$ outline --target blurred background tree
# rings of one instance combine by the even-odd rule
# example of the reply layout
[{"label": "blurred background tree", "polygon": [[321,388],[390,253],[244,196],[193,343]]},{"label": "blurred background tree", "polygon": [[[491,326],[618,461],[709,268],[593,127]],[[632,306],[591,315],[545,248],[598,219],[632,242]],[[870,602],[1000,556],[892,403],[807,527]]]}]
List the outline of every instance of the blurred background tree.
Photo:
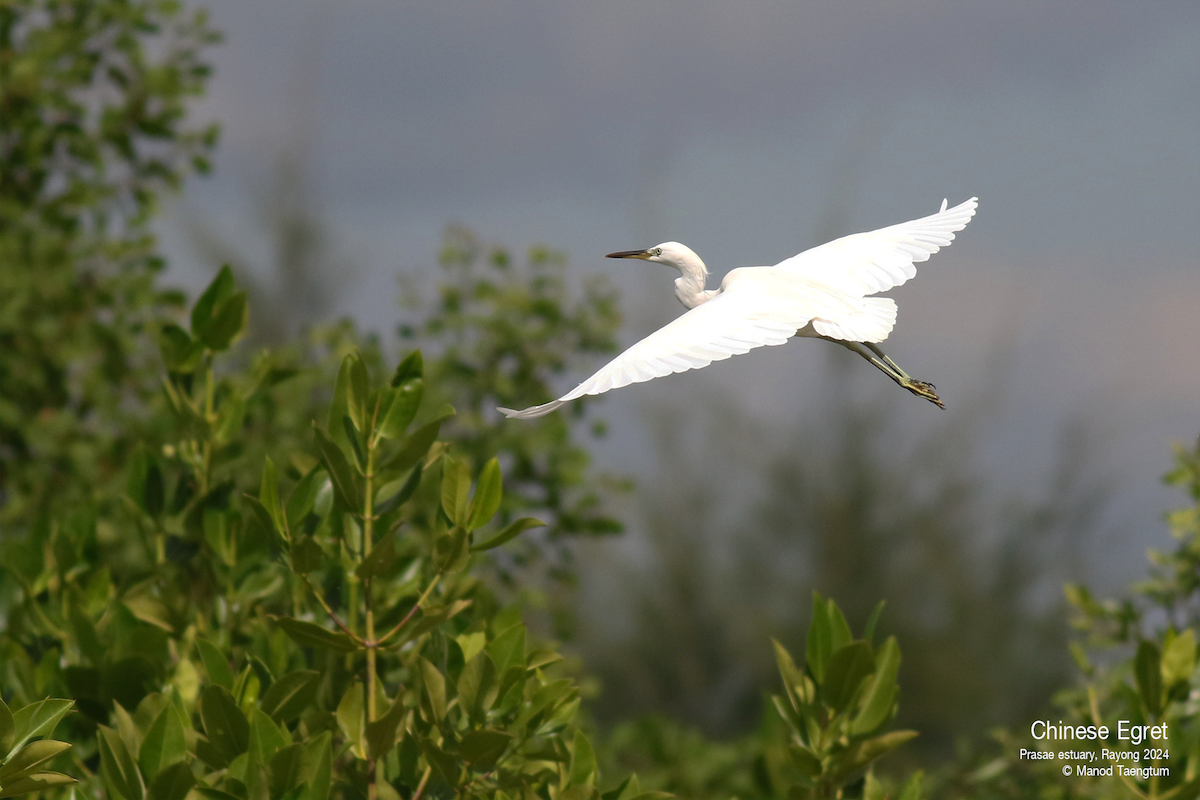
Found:
[{"label": "blurred background tree", "polygon": [[39,2],[17,0],[0,5],[0,169],[4,176],[0,204],[0,378],[4,390],[0,402],[0,526],[10,535],[27,527],[54,497],[58,506],[85,504],[111,486],[139,436],[146,403],[157,390],[157,379],[149,368],[158,360],[153,338],[145,335],[160,315],[181,308],[183,296],[155,285],[165,265],[149,227],[163,191],[179,188],[187,173],[207,171],[219,129],[186,120],[187,102],[201,94],[211,70],[201,54],[218,39],[202,9],[185,13],[176,2]]},{"label": "blurred background tree", "polygon": [[[625,720],[649,709],[723,739],[754,729],[761,715],[761,694],[775,670],[771,652],[761,644],[773,636],[790,647],[798,644],[813,589],[838,600],[853,625],[862,625],[880,598],[889,604],[880,630],[897,636],[906,649],[899,723],[923,734],[897,758],[942,759],[954,757],[956,744],[1044,709],[1071,667],[1061,643],[1068,630],[1056,587],[1074,578],[1104,502],[1106,481],[1089,468],[1081,435],[1065,436],[1061,463],[1042,497],[1001,498],[974,466],[973,433],[988,399],[968,399],[960,405],[976,411],[947,413],[945,427],[935,440],[906,440],[885,394],[871,395],[868,376],[835,350],[824,373],[825,401],[786,431],[763,431],[738,408],[715,403],[659,425],[661,461],[672,469],[642,489],[650,500],[639,510],[646,535],[639,545],[616,550],[587,549],[612,583],[583,596],[581,651],[606,688],[597,705],[601,720]],[[685,428],[702,433],[689,443],[677,433]]]}]

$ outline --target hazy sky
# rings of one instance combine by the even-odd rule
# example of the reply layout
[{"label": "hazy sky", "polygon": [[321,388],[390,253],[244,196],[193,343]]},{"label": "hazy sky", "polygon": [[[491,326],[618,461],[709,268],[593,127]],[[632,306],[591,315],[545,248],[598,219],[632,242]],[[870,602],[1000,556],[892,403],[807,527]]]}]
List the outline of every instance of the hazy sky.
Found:
[{"label": "hazy sky", "polygon": [[[1196,436],[1200,415],[1200,3],[1106,3],[751,3],[747,2],[205,3],[227,42],[212,53],[217,72],[199,114],[224,126],[215,177],[191,183],[186,201],[175,205],[162,229],[180,281],[199,286],[216,267],[188,248],[185,221],[202,218],[253,263],[266,263],[269,244],[255,223],[256,205],[282,152],[301,153],[309,172],[311,198],[351,276],[336,307],[383,331],[398,321],[396,273],[431,273],[444,226],[464,222],[484,239],[516,248],[542,242],[568,253],[574,273],[604,272],[622,286],[627,319],[620,341],[630,343],[680,312],[667,276],[641,263],[604,261],[601,254],[676,239],[698,250],[717,277],[735,265],[770,264],[832,236],[898,223],[977,194],[980,213],[953,246],[922,266],[916,280],[891,294],[900,302],[899,324],[885,348],[911,374],[935,382],[950,406],[995,389],[1003,400],[982,428],[983,458],[1018,489],[1046,474],[1062,421],[1086,413],[1102,434],[1103,466],[1121,481],[1117,523],[1139,527],[1117,551],[1139,575],[1146,543],[1166,544],[1156,514],[1180,499],[1155,487],[1169,463],[1169,442]],[[768,429],[796,424],[825,365],[820,342],[799,342],[614,394],[603,410],[613,434],[601,453],[606,465],[625,470],[650,469],[646,409],[716,395],[745,407]],[[937,429],[939,412],[872,373],[856,386],[887,391],[913,436]],[[598,365],[580,362],[576,378]]]}]

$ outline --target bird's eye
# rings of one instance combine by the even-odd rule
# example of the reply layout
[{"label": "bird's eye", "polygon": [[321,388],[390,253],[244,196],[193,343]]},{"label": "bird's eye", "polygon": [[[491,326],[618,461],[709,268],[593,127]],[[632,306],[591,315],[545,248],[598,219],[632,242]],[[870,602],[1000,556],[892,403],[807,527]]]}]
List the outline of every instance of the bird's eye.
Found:
[{"label": "bird's eye", "polygon": [[656,247],[652,249],[651,254],[654,256],[661,256],[662,252],[661,248]]}]

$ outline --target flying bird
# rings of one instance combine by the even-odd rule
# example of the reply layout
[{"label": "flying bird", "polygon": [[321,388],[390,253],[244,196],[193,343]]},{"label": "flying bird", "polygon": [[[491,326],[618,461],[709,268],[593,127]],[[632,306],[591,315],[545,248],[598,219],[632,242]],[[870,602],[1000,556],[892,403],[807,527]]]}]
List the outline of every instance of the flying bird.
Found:
[{"label": "flying bird", "polygon": [[679,242],[666,242],[647,249],[609,253],[607,258],[638,259],[670,266],[682,273],[674,280],[676,296],[689,311],[635,344],[561,398],[522,410],[498,408],[506,417],[527,419],[543,416],[584,395],[596,395],[634,383],[702,367],[758,347],[783,345],[794,336],[825,339],[859,354],[904,389],[945,409],[932,384],[911,378],[877,346],[893,329],[898,309],[893,299],[871,296],[907,282],[916,274],[914,263],[923,262],[952,241],[974,216],[979,201],[974,197],[950,209],[945,200],[936,214],[872,231],[846,236],[800,253],[770,267],[746,267],[730,270],[717,289],[706,289],[708,270],[698,254]]}]

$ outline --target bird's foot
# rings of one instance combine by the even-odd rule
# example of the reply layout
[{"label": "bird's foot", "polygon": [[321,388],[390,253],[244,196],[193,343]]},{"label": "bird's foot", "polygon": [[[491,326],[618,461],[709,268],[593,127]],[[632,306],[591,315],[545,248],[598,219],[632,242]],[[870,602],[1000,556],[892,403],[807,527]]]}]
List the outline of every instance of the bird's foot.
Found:
[{"label": "bird's foot", "polygon": [[937,388],[932,384],[914,379],[910,379],[900,385],[915,395],[924,398],[944,410],[945,406],[938,396],[935,390]]}]

